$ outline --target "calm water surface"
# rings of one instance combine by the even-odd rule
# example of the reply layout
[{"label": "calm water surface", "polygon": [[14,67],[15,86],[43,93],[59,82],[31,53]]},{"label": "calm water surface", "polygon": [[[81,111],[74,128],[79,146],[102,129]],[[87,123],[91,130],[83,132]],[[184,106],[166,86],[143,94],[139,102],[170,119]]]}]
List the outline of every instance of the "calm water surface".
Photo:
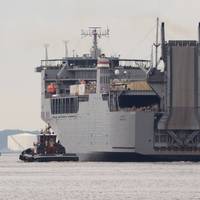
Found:
[{"label": "calm water surface", "polygon": [[143,199],[153,200],[157,199],[162,200],[167,200],[171,199],[178,200],[200,199],[200,163],[183,162],[161,163],[134,163],[90,162],[67,162],[35,163],[24,163],[18,160],[18,155],[2,155],[0,158],[0,200],[74,200],[106,200]]}]

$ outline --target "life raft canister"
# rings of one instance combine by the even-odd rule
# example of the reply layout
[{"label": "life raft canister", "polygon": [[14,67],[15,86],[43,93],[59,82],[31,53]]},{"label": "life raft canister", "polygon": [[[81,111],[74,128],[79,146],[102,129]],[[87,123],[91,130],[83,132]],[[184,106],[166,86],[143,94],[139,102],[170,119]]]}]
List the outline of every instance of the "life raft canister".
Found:
[{"label": "life raft canister", "polygon": [[51,94],[55,94],[56,92],[56,84],[54,83],[50,83],[47,88],[47,92]]}]

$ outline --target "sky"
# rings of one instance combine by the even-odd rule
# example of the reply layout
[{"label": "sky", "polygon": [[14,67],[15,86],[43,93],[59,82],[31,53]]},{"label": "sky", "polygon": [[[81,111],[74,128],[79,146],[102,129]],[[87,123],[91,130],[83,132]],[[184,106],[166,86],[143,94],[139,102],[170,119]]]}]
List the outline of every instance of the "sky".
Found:
[{"label": "sky", "polygon": [[47,43],[50,45],[48,50],[49,58],[60,58],[64,56],[64,40],[69,40],[69,55],[72,55],[73,50],[80,55],[88,52],[91,45],[91,38],[80,38],[81,29],[87,30],[88,26],[98,26],[111,29],[109,38],[103,38],[99,41],[99,45],[106,55],[119,55],[124,58],[138,58],[149,59],[150,57],[152,44],[155,40],[156,22],[156,17],[165,22],[166,32],[166,40],[173,39],[197,39],[197,29],[200,18],[200,0],[95,0],[0,0],[0,92],[0,130],[7,129],[14,129],[39,130],[45,125],[40,118],[41,106],[41,101],[40,93],[41,86],[40,73],[34,72],[34,68],[40,65],[40,60],[44,58],[44,44]]}]

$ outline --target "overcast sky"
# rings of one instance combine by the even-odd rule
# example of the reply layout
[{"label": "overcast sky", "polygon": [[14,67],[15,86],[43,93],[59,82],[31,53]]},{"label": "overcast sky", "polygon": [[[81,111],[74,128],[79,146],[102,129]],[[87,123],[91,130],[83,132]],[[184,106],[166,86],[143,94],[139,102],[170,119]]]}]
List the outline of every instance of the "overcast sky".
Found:
[{"label": "overcast sky", "polygon": [[151,46],[155,39],[155,25],[157,16],[166,23],[166,39],[197,39],[197,27],[200,20],[200,0],[0,0],[0,67],[1,71],[0,86],[1,95],[0,108],[0,129],[12,128],[33,129],[40,129],[43,124],[40,118],[40,74],[34,72],[34,68],[40,64],[40,59],[44,59],[44,51],[43,47],[44,43],[49,43],[49,58],[58,58],[64,56],[64,49],[63,40],[69,40],[69,51],[71,55],[74,48],[79,55],[88,52],[91,44],[91,38],[81,39],[80,32],[90,26],[110,27],[110,37],[101,40],[99,44],[103,51],[108,55],[121,55],[121,57],[138,58],[149,58]]}]

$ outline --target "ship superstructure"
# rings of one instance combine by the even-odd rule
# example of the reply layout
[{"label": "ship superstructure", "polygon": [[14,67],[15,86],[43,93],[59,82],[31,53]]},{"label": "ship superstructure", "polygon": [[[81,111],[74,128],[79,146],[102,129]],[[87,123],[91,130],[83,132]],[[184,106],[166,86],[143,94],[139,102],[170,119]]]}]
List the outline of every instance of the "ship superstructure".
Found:
[{"label": "ship superstructure", "polygon": [[37,72],[41,72],[42,80],[42,119],[49,124],[58,135],[68,152],[78,154],[81,159],[112,159],[123,160],[127,159],[136,160],[188,160],[199,159],[200,151],[199,101],[200,103],[199,90],[199,42],[195,41],[165,41],[164,26],[164,22],[161,27],[162,38],[161,42],[162,54],[161,59],[164,63],[164,70],[162,71],[157,69],[157,62],[155,67],[151,66],[152,62],[148,60],[126,59],[122,59],[118,57],[108,57],[101,53],[97,45],[98,34],[108,35],[108,31],[103,34],[94,26],[89,33],[83,34],[93,36],[93,46],[91,49],[91,53],[80,57],[65,57],[62,59],[52,59],[42,60],[40,66],[36,68]]}]

